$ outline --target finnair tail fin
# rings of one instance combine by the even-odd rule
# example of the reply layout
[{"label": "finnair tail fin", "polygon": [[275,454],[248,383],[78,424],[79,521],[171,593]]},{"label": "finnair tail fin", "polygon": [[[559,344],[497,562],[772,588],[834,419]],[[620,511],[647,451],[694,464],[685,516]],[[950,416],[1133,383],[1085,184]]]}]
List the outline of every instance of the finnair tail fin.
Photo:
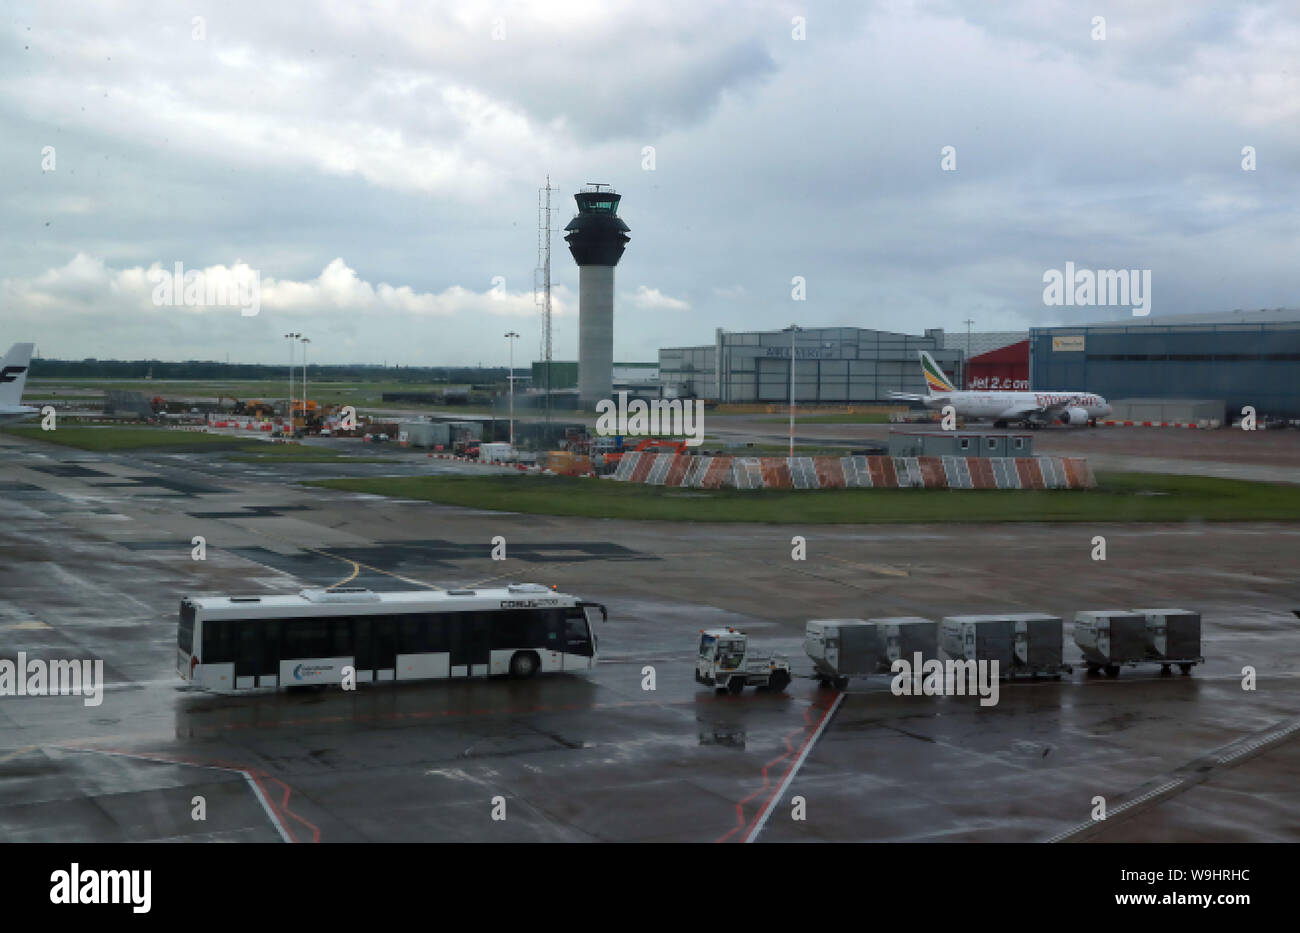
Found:
[{"label": "finnair tail fin", "polygon": [[925,350],[919,351],[923,373],[927,386],[928,393],[932,395],[938,393],[949,393],[957,391],[942,369]]},{"label": "finnair tail fin", "polygon": [[13,345],[0,362],[0,407],[7,406],[16,407],[20,405],[24,387],[34,346],[32,343],[19,343]]}]

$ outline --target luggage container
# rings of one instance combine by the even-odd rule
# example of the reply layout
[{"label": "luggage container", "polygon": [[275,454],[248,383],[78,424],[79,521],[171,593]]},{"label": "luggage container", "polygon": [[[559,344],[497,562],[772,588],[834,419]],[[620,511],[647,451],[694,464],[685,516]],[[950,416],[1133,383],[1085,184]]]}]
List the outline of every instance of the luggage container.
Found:
[{"label": "luggage container", "polygon": [[1145,614],[1131,610],[1097,610],[1076,612],[1073,627],[1073,640],[1081,651],[1089,674],[1104,670],[1108,677],[1118,676],[1120,665],[1145,661],[1149,656],[1147,622]]},{"label": "luggage container", "polygon": [[1133,609],[1132,611],[1145,616],[1148,657],[1161,663],[1163,674],[1171,673],[1170,666],[1176,664],[1184,675],[1189,675],[1194,664],[1203,663],[1201,636],[1201,616],[1197,612],[1175,608]]},{"label": "luggage container", "polygon": [[867,620],[855,619],[811,620],[806,623],[804,648],[814,665],[814,674],[821,685],[845,689],[850,678],[890,673],[893,662],[901,658],[911,662],[918,651],[924,660],[937,658],[938,626],[933,620],[917,617],[888,617]]},{"label": "luggage container", "polygon": [[516,459],[516,454],[513,447],[508,443],[482,443],[479,448],[479,459],[486,462],[495,461],[512,461]]},{"label": "luggage container", "polygon": [[940,645],[948,656],[956,660],[998,661],[1000,678],[1051,676],[1056,679],[1074,669],[1063,661],[1063,622],[1061,618],[1041,613],[1009,613],[997,615],[973,615],[945,617],[940,628]]}]

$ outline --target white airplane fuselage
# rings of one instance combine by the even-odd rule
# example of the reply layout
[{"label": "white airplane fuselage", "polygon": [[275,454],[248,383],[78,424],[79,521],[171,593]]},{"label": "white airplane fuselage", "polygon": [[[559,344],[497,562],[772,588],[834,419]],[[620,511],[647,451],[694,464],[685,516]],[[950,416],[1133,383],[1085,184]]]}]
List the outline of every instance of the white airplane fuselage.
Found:
[{"label": "white airplane fuselage", "polygon": [[1063,406],[1075,415],[1066,423],[1084,423],[1110,414],[1111,408],[1104,398],[1093,393],[1053,391],[1040,392],[1024,391],[1001,392],[997,391],[957,391],[931,394],[922,401],[927,408],[940,410],[947,405],[952,405],[957,416],[969,420],[1027,420],[1024,413],[1028,408],[1041,409]]}]

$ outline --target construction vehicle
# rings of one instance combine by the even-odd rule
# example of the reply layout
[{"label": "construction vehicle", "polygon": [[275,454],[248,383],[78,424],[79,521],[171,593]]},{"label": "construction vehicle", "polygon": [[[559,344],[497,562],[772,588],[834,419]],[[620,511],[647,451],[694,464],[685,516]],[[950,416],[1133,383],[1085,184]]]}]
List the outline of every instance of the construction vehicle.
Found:
[{"label": "construction vehicle", "polygon": [[698,683],[714,687],[717,693],[739,694],[747,686],[776,691],[784,690],[791,681],[790,665],[788,659],[777,653],[760,653],[750,646],[747,634],[732,627],[700,630],[700,639],[697,653],[695,678]]},{"label": "construction vehicle", "polygon": [[633,452],[672,453],[684,454],[690,452],[685,440],[665,439],[650,437],[644,437],[630,450],[625,447],[620,450],[611,451],[604,454],[604,463],[612,472],[626,453]]},{"label": "construction vehicle", "polygon": [[269,403],[254,399],[246,402],[232,396],[233,405],[232,414],[256,418],[268,418],[275,414],[274,406]]},{"label": "construction vehicle", "polygon": [[569,476],[585,476],[593,471],[593,462],[589,456],[575,454],[566,450],[547,452],[538,457],[538,465],[556,475]]}]

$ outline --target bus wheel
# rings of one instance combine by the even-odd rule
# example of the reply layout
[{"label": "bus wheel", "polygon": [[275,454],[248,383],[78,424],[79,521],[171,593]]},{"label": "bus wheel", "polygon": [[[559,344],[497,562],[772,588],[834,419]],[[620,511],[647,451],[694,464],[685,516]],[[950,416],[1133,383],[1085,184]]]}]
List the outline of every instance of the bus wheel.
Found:
[{"label": "bus wheel", "polygon": [[510,664],[510,672],[513,677],[524,679],[531,677],[536,673],[540,665],[537,656],[531,652],[518,652],[512,658]]},{"label": "bus wheel", "polygon": [[743,691],[745,684],[745,680],[741,677],[732,677],[727,686],[727,690],[734,695],[739,694]]}]

